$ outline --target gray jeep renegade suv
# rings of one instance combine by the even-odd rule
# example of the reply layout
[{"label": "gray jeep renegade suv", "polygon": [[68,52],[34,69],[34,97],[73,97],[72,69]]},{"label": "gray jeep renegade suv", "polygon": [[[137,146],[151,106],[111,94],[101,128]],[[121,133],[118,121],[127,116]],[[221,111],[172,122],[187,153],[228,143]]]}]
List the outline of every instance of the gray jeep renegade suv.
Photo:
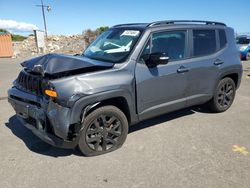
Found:
[{"label": "gray jeep renegade suv", "polygon": [[37,136],[46,142],[58,147],[69,148],[78,147],[82,153],[88,156],[103,154],[119,148],[125,141],[128,131],[128,126],[140,121],[193,105],[206,104],[214,112],[222,112],[227,110],[233,102],[236,90],[240,84],[242,73],[242,67],[235,41],[233,29],[222,23],[207,21],[194,21],[181,20],[177,21],[163,21],[146,24],[127,24],[114,26],[102,34],[79,56],[73,56],[54,54],[49,54],[26,61],[22,63],[23,68],[18,77],[13,83],[13,87],[8,92],[8,100],[15,110],[20,121]]}]

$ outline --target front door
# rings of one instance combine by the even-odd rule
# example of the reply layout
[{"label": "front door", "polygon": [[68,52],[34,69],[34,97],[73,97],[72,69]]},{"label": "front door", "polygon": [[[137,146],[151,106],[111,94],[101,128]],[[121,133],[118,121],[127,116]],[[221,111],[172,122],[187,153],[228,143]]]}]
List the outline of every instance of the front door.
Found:
[{"label": "front door", "polygon": [[[137,106],[137,110],[139,114],[140,120],[148,118],[185,107],[186,103],[185,96],[185,92],[187,85],[186,71],[185,67],[186,47],[187,40],[186,39],[187,35],[187,31],[167,31],[161,32],[153,33],[147,43],[143,50],[137,63],[135,72],[136,78]],[[155,67],[149,68],[145,63],[151,53],[162,53],[166,54],[169,58],[169,62],[163,65],[159,65]]]}]

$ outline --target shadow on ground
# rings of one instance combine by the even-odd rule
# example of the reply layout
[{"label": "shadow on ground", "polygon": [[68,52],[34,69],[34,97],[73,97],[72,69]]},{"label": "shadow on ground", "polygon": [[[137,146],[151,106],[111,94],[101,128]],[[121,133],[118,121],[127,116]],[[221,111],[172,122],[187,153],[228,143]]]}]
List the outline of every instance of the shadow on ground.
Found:
[{"label": "shadow on ground", "polygon": [[160,124],[164,122],[170,121],[176,119],[180,117],[191,115],[195,113],[195,112],[206,113],[211,113],[207,110],[199,107],[192,107],[194,108],[189,108],[173,112],[159,116],[155,118],[149,119],[150,120],[143,121],[130,127],[129,129],[129,133],[133,133],[133,132],[137,131],[153,126]]},{"label": "shadow on ground", "polygon": [[53,157],[60,157],[72,155],[81,155],[81,153],[80,152],[76,150],[66,149],[56,148],[46,143],[41,140],[30,131],[30,130],[23,126],[16,116],[12,116],[9,120],[9,122],[4,124],[11,130],[14,135],[21,139],[30,150],[36,153],[37,153]]},{"label": "shadow on ground", "polygon": [[[74,155],[81,156],[81,154],[78,150],[64,149],[56,148],[44,142],[34,135],[30,130],[23,126],[16,116],[15,115],[10,118],[9,117],[9,122],[5,123],[6,127],[7,127],[11,130],[13,134],[22,140],[25,144],[31,151],[36,153],[53,157],[61,157],[65,156]],[[202,108],[197,107],[193,107],[163,115],[149,120],[144,121],[130,127],[129,130],[129,134],[133,133],[133,132],[142,130],[146,128],[154,126],[167,121],[170,121],[177,118],[193,114],[196,112],[204,113],[208,113],[210,112]]]}]

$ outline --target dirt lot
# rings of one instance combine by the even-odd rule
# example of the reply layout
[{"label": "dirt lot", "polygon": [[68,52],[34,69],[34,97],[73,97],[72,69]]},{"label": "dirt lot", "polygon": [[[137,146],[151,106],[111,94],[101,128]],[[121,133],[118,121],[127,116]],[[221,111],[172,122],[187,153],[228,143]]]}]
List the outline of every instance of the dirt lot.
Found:
[{"label": "dirt lot", "polygon": [[21,68],[18,63],[23,59],[0,59],[0,139],[0,187],[80,187],[117,187],[121,188],[126,187],[141,188],[164,187],[250,187],[250,75],[250,62],[242,62],[245,68],[241,86],[237,93],[235,101],[231,109],[224,113],[218,114],[212,114],[197,107],[190,108],[159,117],[139,124],[130,128],[130,132],[124,146],[117,151],[101,156],[88,158],[82,156],[76,151],[53,148],[40,140],[18,122],[11,107],[5,98],[7,90]]}]

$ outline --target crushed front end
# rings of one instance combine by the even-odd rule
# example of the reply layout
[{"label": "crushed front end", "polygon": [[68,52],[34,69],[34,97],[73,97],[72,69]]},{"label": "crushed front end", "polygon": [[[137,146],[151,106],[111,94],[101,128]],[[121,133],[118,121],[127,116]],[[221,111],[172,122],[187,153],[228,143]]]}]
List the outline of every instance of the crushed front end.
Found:
[{"label": "crushed front end", "polygon": [[44,80],[42,76],[28,71],[24,69],[20,73],[18,77],[14,83],[12,88],[8,92],[8,100],[14,109],[18,118],[23,125],[29,129],[42,140],[52,145],[57,147],[68,148],[73,148],[76,146],[77,142],[73,135],[70,135],[70,122],[71,109],[60,105],[56,103],[54,99],[47,96],[44,93],[45,88],[49,86],[46,85],[47,80]]},{"label": "crushed front end", "polygon": [[81,98],[81,97],[86,96],[86,92],[91,90],[91,87],[81,79],[78,79],[78,76],[87,73],[110,69],[114,65],[111,63],[103,62],[92,60],[82,56],[77,57],[59,54],[48,54],[43,56],[37,57],[26,61],[20,64],[24,67],[23,68],[18,77],[13,83],[13,87],[8,92],[8,101],[13,107],[19,119],[27,128],[31,130],[39,137],[46,142],[57,147],[70,148],[74,148],[78,142],[81,125],[81,115],[76,116],[73,110],[77,110],[81,114],[81,109],[74,108],[75,102]]}]

